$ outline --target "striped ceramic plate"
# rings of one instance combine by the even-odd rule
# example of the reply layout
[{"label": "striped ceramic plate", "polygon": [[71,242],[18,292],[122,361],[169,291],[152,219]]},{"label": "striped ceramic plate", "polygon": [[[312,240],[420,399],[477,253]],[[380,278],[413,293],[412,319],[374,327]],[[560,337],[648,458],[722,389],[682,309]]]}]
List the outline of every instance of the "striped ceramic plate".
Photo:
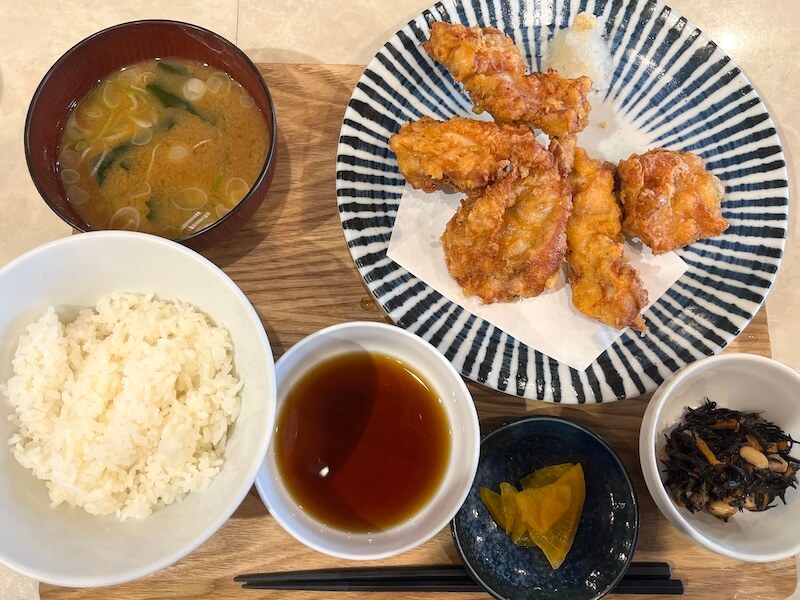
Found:
[{"label": "striped ceramic plate", "polygon": [[[787,223],[789,185],[779,138],[765,106],[741,70],[703,33],[671,9],[654,0],[575,1],[470,0],[442,2],[423,12],[394,35],[370,62],[355,89],[344,118],[337,156],[337,200],[344,233],[354,260],[369,289],[393,321],[431,342],[468,378],[507,393],[547,401],[575,403],[607,401],[640,395],[656,388],[669,374],[696,359],[719,352],[742,331],[762,304],[780,265]],[[497,27],[513,37],[533,68],[539,68],[542,54],[556,29],[568,26],[581,10],[604,16],[614,69],[609,91],[599,102],[648,147],[659,146],[698,153],[727,187],[722,211],[732,226],[721,236],[696,243],[678,252],[689,269],[645,314],[650,331],[641,337],[628,330],[584,372],[576,371],[516,341],[513,337],[452,303],[385,256],[404,181],[386,141],[403,123],[427,115],[440,119],[470,114],[471,103],[442,67],[433,63],[421,48],[433,20]],[[593,100],[593,114],[598,111],[598,99]]]}]

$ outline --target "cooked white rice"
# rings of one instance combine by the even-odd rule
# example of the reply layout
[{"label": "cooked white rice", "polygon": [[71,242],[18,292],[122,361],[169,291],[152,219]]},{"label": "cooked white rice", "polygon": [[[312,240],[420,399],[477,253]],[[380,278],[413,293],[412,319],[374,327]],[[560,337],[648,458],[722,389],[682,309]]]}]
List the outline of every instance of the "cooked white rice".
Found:
[{"label": "cooked white rice", "polygon": [[554,36],[543,60],[543,66],[554,69],[563,77],[572,78],[587,76],[592,80],[594,89],[603,91],[608,88],[611,70],[611,56],[608,46],[602,36],[604,22],[588,12],[577,14],[571,27],[558,31]]},{"label": "cooked white rice", "polygon": [[232,341],[226,329],[213,325],[203,313],[187,303],[156,300],[152,295],[115,294],[100,300],[95,309],[83,310],[73,322],[62,324],[52,307],[22,334],[13,362],[13,375],[3,387],[14,412],[9,417],[16,431],[8,441],[18,462],[45,482],[54,507],[64,502],[98,515],[115,513],[120,519],[145,517],[158,507],[180,500],[189,492],[206,489],[223,465],[228,429],[239,414],[241,383],[233,373]]}]

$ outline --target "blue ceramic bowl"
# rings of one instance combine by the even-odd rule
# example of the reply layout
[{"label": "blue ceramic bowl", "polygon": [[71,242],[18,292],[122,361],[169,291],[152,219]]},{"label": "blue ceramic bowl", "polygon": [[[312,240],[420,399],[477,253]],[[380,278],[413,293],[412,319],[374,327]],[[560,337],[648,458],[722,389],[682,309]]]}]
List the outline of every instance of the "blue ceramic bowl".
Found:
[{"label": "blue ceramic bowl", "polygon": [[[602,438],[582,426],[557,417],[531,416],[510,422],[487,434],[481,443],[478,471],[467,499],[453,521],[452,530],[456,546],[468,571],[493,597],[504,600],[527,599],[589,600],[600,598],[609,592],[623,576],[632,558],[636,545],[639,522],[639,509],[634,489],[621,461]],[[479,497],[479,487],[488,487],[498,492],[500,482],[510,482],[519,487],[520,478],[542,467],[565,462],[580,462],[585,474],[586,496],[581,519],[573,545],[561,567],[554,571],[539,548],[517,547],[505,532],[497,526]]]}]

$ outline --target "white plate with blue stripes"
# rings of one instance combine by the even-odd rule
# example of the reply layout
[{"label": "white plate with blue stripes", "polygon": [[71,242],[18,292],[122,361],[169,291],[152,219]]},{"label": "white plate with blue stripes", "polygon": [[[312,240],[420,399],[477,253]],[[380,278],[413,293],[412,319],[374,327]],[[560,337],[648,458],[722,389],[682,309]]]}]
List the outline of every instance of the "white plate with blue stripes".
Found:
[{"label": "white plate with blue stripes", "polygon": [[[354,91],[344,117],[337,154],[337,202],[343,230],[351,255],[372,295],[395,323],[431,342],[466,377],[504,393],[551,402],[592,403],[639,396],[653,390],[674,371],[698,359],[719,352],[741,332],[761,306],[775,278],[782,258],[788,218],[788,186],[784,155],[773,122],[753,86],[734,62],[695,26],[662,3],[652,0],[556,0],[552,2],[517,0],[447,1],[425,11],[390,38],[367,66]],[[427,39],[431,22],[438,20],[499,28],[515,39],[533,69],[541,68],[541,58],[555,30],[569,26],[577,12],[592,12],[606,20],[605,37],[612,53],[613,73],[608,92],[593,101],[593,115],[613,113],[615,120],[645,146],[695,152],[726,186],[722,209],[731,226],[722,236],[700,241],[677,252],[688,265],[686,273],[644,313],[649,330],[643,337],[629,329],[585,371],[578,371],[545,356],[451,302],[386,256],[392,228],[405,183],[387,141],[404,123],[426,115],[440,119],[470,114],[471,102],[442,66],[435,64],[419,45]]]}]

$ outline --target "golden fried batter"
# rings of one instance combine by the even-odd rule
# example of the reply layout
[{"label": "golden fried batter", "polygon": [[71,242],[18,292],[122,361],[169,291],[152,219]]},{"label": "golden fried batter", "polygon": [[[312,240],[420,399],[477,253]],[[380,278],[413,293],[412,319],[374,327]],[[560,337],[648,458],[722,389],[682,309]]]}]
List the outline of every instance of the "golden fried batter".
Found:
[{"label": "golden fried batter", "polygon": [[458,24],[435,22],[432,26],[429,40],[423,45],[432,58],[446,67],[457,81],[463,84],[478,111],[488,111],[496,121],[510,123],[525,123],[538,128],[552,136],[561,136],[580,131],[587,126],[590,109],[586,96],[591,87],[591,80],[586,77],[571,79],[562,78],[553,70],[526,75],[527,67],[523,58],[511,39],[495,28],[468,27]]},{"label": "golden fried batter", "polygon": [[561,178],[554,164],[550,169],[532,172],[525,178],[515,172],[481,192],[471,194],[448,223],[442,239],[448,270],[467,295],[478,295],[485,304],[535,296],[555,283],[566,249],[566,223],[571,207],[570,183]]},{"label": "golden fried batter", "polygon": [[522,125],[499,124],[458,117],[445,121],[438,121],[424,116],[419,121],[403,125],[398,133],[390,138],[389,145],[397,157],[399,170],[413,187],[430,192],[445,186],[466,192],[484,187],[506,176],[515,168],[521,173],[526,174],[529,167],[542,168],[549,165],[552,160],[547,151],[536,141],[535,136],[529,127]]},{"label": "golden fried batter", "polygon": [[654,148],[642,155],[633,154],[630,158],[619,163],[618,171],[620,194],[624,215],[623,228],[627,234],[639,238],[652,249],[654,254],[660,254],[689,244],[703,238],[719,235],[727,229],[729,224],[721,215],[720,204],[724,194],[724,188],[718,178],[707,172],[700,157],[693,154]]},{"label": "golden fried batter", "polygon": [[590,158],[582,148],[576,148],[575,153],[574,168],[570,176],[573,196],[573,209],[567,224],[567,259],[573,304],[580,311],[590,317],[620,329],[630,326],[638,331],[646,331],[646,325],[640,313],[647,303],[647,292],[642,286],[638,273],[623,255],[623,237],[621,231],[621,212],[614,194],[614,165]]},{"label": "golden fried batter", "polygon": [[573,169],[573,165],[577,146],[577,136],[573,134],[561,137],[553,137],[550,142],[549,149],[555,160],[559,171],[563,177],[567,177]]}]

